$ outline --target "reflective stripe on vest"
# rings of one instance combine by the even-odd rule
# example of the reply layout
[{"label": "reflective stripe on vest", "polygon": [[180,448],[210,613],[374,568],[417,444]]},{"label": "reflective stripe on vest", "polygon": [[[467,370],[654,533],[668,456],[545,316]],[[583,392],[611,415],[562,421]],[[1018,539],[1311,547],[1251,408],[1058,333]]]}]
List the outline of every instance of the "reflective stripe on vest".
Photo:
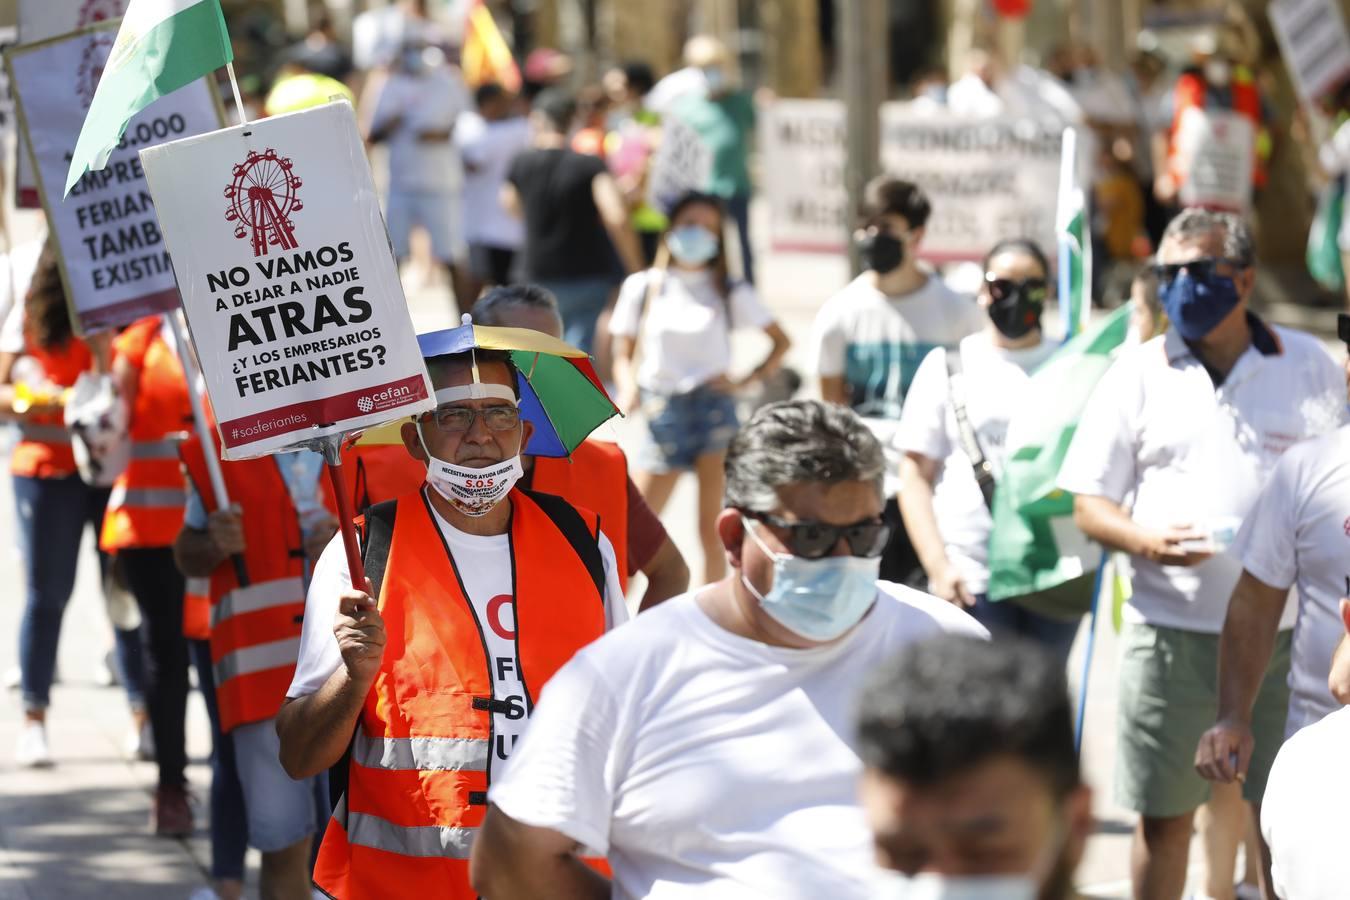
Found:
[{"label": "reflective stripe on vest", "polygon": [[140,460],[178,460],[178,440],[174,439],[164,439],[149,441],[134,441],[131,446],[131,459]]},{"label": "reflective stripe on vest", "polygon": [[21,440],[60,445],[69,445],[71,441],[70,433],[64,426],[55,424],[46,424],[31,422],[19,422],[18,431]]},{"label": "reflective stripe on vest", "polygon": [[226,655],[216,662],[214,668],[217,684],[222,684],[232,678],[283,666],[294,665],[298,658],[300,638],[296,637],[242,648]]},{"label": "reflective stripe on vest", "polygon": [[305,603],[305,593],[302,579],[298,577],[289,577],[233,589],[225,594],[211,609],[211,628],[217,628],[223,622],[233,617],[274,607]]},{"label": "reflective stripe on vest", "polygon": [[123,483],[119,483],[114,486],[109,498],[108,508],[183,508],[187,500],[186,490],[171,488],[129,488]]},{"label": "reflective stripe on vest", "polygon": [[434,737],[386,738],[371,738],[358,728],[353,747],[353,759],[362,766],[390,770],[443,770],[487,772],[490,743],[486,740]]},{"label": "reflective stripe on vest", "polygon": [[344,826],[349,844],[390,852],[409,857],[431,857],[461,860],[469,859],[478,828],[447,826],[400,826],[374,815],[349,812],[345,795],[334,812],[334,818]]}]

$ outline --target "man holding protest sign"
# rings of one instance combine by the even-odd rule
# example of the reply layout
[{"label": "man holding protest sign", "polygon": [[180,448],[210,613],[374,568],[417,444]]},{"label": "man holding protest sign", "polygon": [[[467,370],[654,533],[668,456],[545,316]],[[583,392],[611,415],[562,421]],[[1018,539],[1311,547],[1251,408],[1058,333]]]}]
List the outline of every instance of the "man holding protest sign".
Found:
[{"label": "man holding protest sign", "polygon": [[366,590],[354,590],[342,548],[334,541],[321,557],[307,597],[298,668],[277,722],[283,765],[294,778],[310,777],[336,764],[351,749],[347,787],[320,849],[314,882],[333,898],[386,897],[392,889],[438,897],[470,897],[468,859],[494,772],[508,759],[541,687],[576,650],[627,618],[613,551],[594,514],[552,496],[519,491],[520,454],[535,430],[519,408],[523,376],[502,351],[452,352],[462,328],[421,337],[438,405],[401,428],[408,455],[427,465],[426,488],[368,512],[365,527]]}]

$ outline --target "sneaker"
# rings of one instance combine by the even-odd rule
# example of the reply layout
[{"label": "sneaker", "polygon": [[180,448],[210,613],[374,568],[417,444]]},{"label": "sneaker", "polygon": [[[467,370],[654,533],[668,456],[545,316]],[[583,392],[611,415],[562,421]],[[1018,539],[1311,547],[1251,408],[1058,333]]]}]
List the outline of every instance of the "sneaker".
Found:
[{"label": "sneaker", "polygon": [[134,726],[128,733],[124,741],[124,754],[127,759],[135,761],[155,761],[155,750],[152,731],[148,719],[138,728]]},{"label": "sneaker", "polygon": [[157,836],[179,837],[190,836],[194,829],[193,815],[186,786],[159,786],[156,791],[153,803],[151,818],[151,828]]},{"label": "sneaker", "polygon": [[41,768],[50,767],[54,764],[48,746],[44,723],[28,719],[23,726],[15,752],[16,761],[19,766],[27,768]]},{"label": "sneaker", "polygon": [[4,670],[3,681],[5,688],[12,690],[18,689],[21,685],[22,679],[21,669],[16,665]]}]

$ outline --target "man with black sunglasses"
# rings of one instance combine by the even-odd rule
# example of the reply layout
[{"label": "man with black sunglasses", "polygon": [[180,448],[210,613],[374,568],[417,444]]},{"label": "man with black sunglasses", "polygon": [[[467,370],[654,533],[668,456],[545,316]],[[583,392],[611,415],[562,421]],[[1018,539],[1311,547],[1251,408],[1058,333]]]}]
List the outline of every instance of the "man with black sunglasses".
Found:
[{"label": "man with black sunglasses", "polygon": [[[1167,333],[1124,353],[1095,389],[1060,473],[1059,486],[1075,494],[1075,519],[1084,532],[1107,547],[1131,554],[1134,594],[1124,610],[1118,722],[1117,801],[1141,814],[1133,857],[1134,894],[1145,898],[1178,898],[1183,890],[1195,809],[1208,801],[1212,823],[1207,841],[1212,871],[1230,873],[1247,817],[1240,798],[1257,805],[1283,732],[1289,695],[1290,642],[1287,630],[1277,639],[1250,714],[1256,746],[1240,795],[1236,784],[1209,784],[1194,769],[1196,747],[1218,713],[1219,636],[1231,596],[1242,572],[1242,561],[1230,547],[1285,449],[1337,427],[1345,411],[1342,375],[1326,350],[1311,336],[1264,323],[1247,309],[1256,278],[1252,238],[1244,220],[1232,214],[1188,208],[1170,223],[1160,244],[1157,269],[1162,304],[1170,324]],[[1285,629],[1293,625],[1293,608],[1282,609]]]},{"label": "man with black sunglasses", "polygon": [[[842,407],[809,400],[771,404],[760,409],[731,444],[726,461],[726,503],[717,521],[733,576],[670,600],[581,651],[552,679],[506,772],[489,791],[489,810],[474,849],[471,872],[477,893],[490,898],[706,896],[870,898],[879,878],[855,788],[862,766],[849,738],[856,695],[869,671],[913,641],[946,632],[988,637],[968,615],[934,597],[877,580],[879,557],[889,535],[882,518],[882,447],[856,414]],[[584,846],[607,854],[614,884],[581,865],[576,856]]]}]

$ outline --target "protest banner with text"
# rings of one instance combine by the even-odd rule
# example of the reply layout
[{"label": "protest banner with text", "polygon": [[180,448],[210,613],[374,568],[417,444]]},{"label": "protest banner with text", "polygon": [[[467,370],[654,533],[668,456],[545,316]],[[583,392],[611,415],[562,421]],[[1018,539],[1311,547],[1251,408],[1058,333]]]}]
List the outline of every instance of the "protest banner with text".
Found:
[{"label": "protest banner with text", "polygon": [[712,168],[711,150],[692,126],[676,117],[670,117],[662,122],[661,140],[651,160],[648,179],[648,203],[660,210],[668,210],[685,192],[707,190]]},{"label": "protest banner with text", "polygon": [[1178,195],[1182,204],[1244,213],[1250,205],[1253,185],[1252,176],[1256,137],[1252,122],[1244,116],[1230,111],[1190,107],[1185,110],[1178,125],[1176,141],[1177,167],[1182,176]]},{"label": "protest banner with text", "polygon": [[150,148],[141,157],[182,296],[188,324],[214,408],[226,459],[241,459],[290,448],[432,408],[434,404],[352,107],[343,101]]},{"label": "protest banner with text", "polygon": [[178,297],[169,260],[137,153],[144,146],[218,129],[223,119],[212,88],[202,80],[166,96],[130,121],[123,143],[113,152],[105,169],[88,173],[63,201],[62,193],[70,157],[116,32],[117,23],[112,21],[71,34],[15,48],[5,54],[26,144],[37,166],[40,193],[61,258],[61,269],[76,331],[81,334],[126,325],[143,316],[177,308]]},{"label": "protest banner with text", "polygon": [[1276,37],[1301,98],[1306,104],[1315,105],[1319,100],[1332,94],[1350,74],[1350,39],[1340,5],[1336,0],[1276,0],[1270,4],[1268,13]]},{"label": "protest banner with text", "polygon": [[770,208],[769,226],[771,244],[776,251],[842,253],[846,251],[846,235],[852,226],[843,179],[845,164],[845,107],[835,100],[779,100],[768,106],[760,116],[759,137],[763,191]]}]

